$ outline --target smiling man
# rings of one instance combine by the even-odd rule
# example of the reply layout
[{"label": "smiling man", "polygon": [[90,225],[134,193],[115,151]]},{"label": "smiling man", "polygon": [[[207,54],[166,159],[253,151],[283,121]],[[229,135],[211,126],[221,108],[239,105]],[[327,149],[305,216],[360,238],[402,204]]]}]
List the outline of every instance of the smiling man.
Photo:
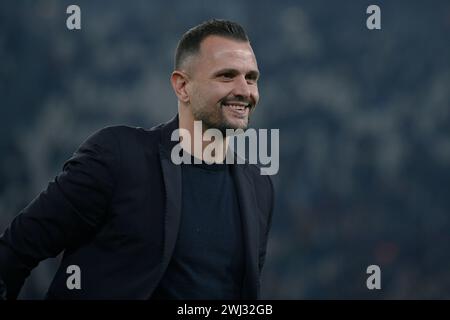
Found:
[{"label": "smiling man", "polygon": [[[223,133],[228,129],[246,129],[259,98],[257,83],[259,73],[255,57],[246,34],[241,26],[230,21],[213,20],[202,23],[184,34],[177,48],[171,82],[178,99],[178,115],[168,122],[148,130],[124,126],[107,127],[97,132],[87,139],[64,165],[61,173],[12,222],[0,238],[0,292],[4,298],[15,299],[29,273],[42,260],[64,252],[61,264],[47,293],[49,299],[255,299],[259,297],[261,271],[264,263],[273,207],[273,187],[269,177],[260,174],[259,168],[251,164],[204,163],[201,152],[189,149],[184,137],[181,142],[184,151],[197,160],[189,164],[174,164],[170,155],[177,142],[171,139],[174,131],[183,129],[190,133],[189,139],[194,139],[194,121],[201,121],[203,130],[216,129]],[[228,136],[223,142],[224,151],[228,152]],[[204,141],[200,149],[206,148],[210,142]],[[79,274],[70,274],[74,269]]]},{"label": "smiling man", "polygon": [[[191,150],[195,139],[194,121],[201,121],[202,127],[202,133],[209,129],[218,129],[225,138],[222,145],[225,153],[228,145],[227,129],[246,129],[248,125],[250,114],[254,109],[259,99],[257,83],[259,75],[256,59],[246,34],[242,27],[237,24],[218,21],[211,21],[187,32],[179,43],[175,58],[175,70],[172,74],[171,82],[178,99],[178,108],[180,129],[186,129],[190,140],[190,144],[182,143],[182,147],[199,159],[212,161],[214,159],[203,159],[203,154],[196,150]],[[209,141],[202,141],[204,150]],[[217,144],[223,142],[214,141]]]},{"label": "smiling man", "polygon": [[248,125],[249,115],[256,105],[259,99],[257,83],[259,73],[255,56],[246,36],[242,29],[235,26],[229,26],[236,29],[232,34],[234,38],[229,35],[211,35],[206,37],[197,48],[192,48],[196,39],[189,38],[189,33],[183,40],[188,43],[181,42],[176,57],[176,70],[172,75],[172,84],[179,99],[179,110],[182,126],[186,125],[189,130],[193,119],[202,121],[206,128],[216,128],[225,133],[225,129],[246,129]]}]

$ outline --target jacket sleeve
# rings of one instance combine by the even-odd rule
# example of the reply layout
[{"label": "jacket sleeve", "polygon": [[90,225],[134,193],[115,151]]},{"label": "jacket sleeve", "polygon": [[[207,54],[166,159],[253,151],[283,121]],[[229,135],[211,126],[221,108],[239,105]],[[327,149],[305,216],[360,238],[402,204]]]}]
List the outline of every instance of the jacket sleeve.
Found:
[{"label": "jacket sleeve", "polygon": [[61,173],[26,207],[18,214],[0,237],[0,300],[2,296],[8,299],[16,299],[25,280],[33,269],[44,259],[56,256],[66,248],[75,247],[88,239],[104,219],[115,187],[115,177],[119,162],[117,148],[115,143],[113,128],[105,128],[93,134],[82,144],[69,160],[64,163]]}]

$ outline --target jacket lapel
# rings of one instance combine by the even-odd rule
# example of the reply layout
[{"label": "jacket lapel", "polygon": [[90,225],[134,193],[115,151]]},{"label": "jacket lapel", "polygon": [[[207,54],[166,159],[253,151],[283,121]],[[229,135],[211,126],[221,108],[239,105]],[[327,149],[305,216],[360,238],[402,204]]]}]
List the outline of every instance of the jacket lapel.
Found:
[{"label": "jacket lapel", "polygon": [[254,187],[245,170],[247,165],[240,165],[236,164],[231,167],[235,183],[241,214],[242,228],[245,252],[245,264],[242,297],[244,299],[257,299],[259,295],[258,255],[258,245],[259,224],[255,212],[257,206],[254,194]]},{"label": "jacket lapel", "polygon": [[178,128],[178,115],[163,126],[161,130],[161,142],[159,146],[160,159],[166,195],[165,202],[164,236],[164,241],[162,261],[162,273],[168,265],[174,249],[179,229],[181,213],[182,193],[181,166],[174,164],[171,160],[170,156],[172,148],[179,142],[177,141],[171,141],[171,136],[173,131]]}]

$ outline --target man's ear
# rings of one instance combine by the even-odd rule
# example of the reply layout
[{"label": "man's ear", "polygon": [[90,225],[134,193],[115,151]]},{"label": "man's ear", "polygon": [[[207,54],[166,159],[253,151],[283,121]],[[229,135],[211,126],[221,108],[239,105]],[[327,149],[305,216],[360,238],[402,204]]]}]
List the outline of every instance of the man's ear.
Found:
[{"label": "man's ear", "polygon": [[174,90],[179,100],[185,103],[188,103],[190,99],[186,87],[189,81],[187,74],[182,71],[176,70],[172,72],[171,77],[171,83]]}]

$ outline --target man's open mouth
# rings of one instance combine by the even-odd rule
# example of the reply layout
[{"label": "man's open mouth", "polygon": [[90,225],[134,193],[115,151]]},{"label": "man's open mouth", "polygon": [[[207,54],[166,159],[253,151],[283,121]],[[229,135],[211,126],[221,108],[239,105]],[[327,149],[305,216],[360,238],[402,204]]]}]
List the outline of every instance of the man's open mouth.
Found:
[{"label": "man's open mouth", "polygon": [[229,107],[233,109],[233,110],[240,111],[244,111],[246,107],[247,108],[250,108],[251,104],[249,103],[242,103],[231,102],[227,103],[222,103],[222,106]]}]

